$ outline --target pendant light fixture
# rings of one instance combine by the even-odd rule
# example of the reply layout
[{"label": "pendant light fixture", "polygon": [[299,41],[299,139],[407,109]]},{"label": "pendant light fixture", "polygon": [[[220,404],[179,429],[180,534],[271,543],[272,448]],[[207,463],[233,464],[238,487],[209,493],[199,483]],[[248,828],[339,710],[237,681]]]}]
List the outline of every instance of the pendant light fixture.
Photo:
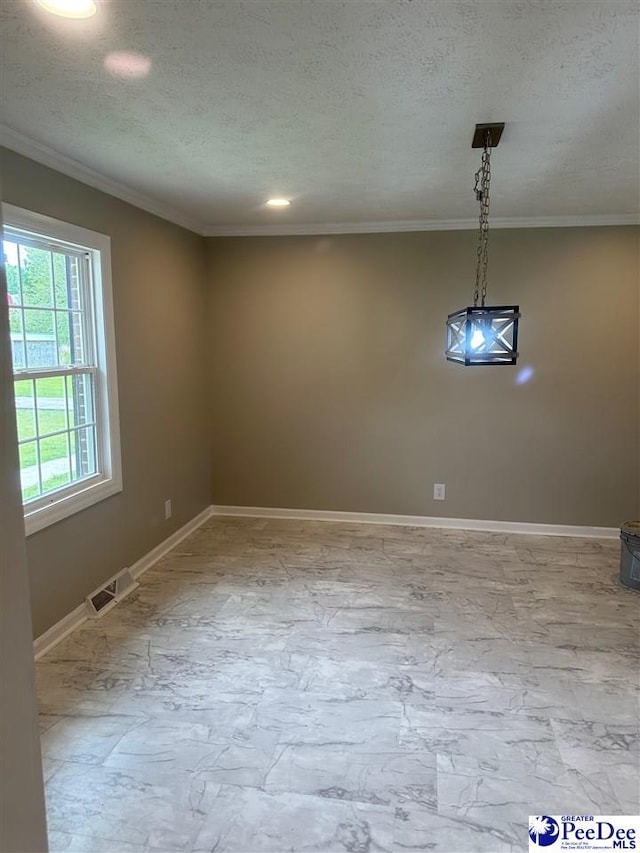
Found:
[{"label": "pendant light fixture", "polygon": [[483,148],[481,165],[475,176],[475,195],[480,204],[476,275],[473,305],[448,315],[446,355],[448,360],[467,366],[478,365],[514,365],[518,357],[517,347],[518,323],[520,316],[519,305],[486,306],[491,166],[491,149],[498,145],[505,123],[477,124],[471,148]]}]

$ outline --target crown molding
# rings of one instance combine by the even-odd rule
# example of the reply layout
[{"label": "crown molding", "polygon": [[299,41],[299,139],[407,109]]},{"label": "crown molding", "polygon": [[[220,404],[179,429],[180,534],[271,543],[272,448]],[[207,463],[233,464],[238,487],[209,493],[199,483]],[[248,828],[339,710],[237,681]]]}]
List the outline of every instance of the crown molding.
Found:
[{"label": "crown molding", "polygon": [[[357,234],[466,230],[475,230],[478,226],[477,218],[465,219],[386,220],[367,222],[348,222],[309,224],[206,225],[79,162],[0,123],[0,145],[159,217],[206,237],[274,236]],[[628,214],[522,217],[492,217],[491,229],[522,228],[543,228],[602,226],[640,225],[640,212]]]},{"label": "crown molding", "polygon": [[43,143],[38,142],[5,125],[0,125],[0,145],[90,186],[161,218],[201,235],[205,234],[205,226],[180,212],[126,186],[65,155],[61,154]]},{"label": "crown molding", "polygon": [[[274,236],[358,234],[439,231],[466,230],[477,230],[479,220],[475,219],[427,220],[406,220],[310,224],[213,226],[206,227],[203,232],[205,237]],[[490,224],[492,229],[540,228],[640,225],[640,212],[629,214],[577,215],[573,216],[509,217],[493,217]]]}]

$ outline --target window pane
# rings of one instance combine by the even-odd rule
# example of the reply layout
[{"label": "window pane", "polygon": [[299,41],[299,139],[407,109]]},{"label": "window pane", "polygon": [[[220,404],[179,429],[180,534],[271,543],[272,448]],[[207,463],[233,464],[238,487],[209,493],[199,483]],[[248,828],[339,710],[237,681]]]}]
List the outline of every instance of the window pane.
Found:
[{"label": "window pane", "polygon": [[65,425],[64,412],[58,412],[48,411],[42,412],[38,411],[38,436],[41,438],[49,436],[55,437],[65,431]]},{"label": "window pane", "polygon": [[52,253],[54,274],[54,286],[55,304],[58,309],[69,307],[69,294],[68,289],[69,285],[67,271],[68,259],[64,254],[58,253]]},{"label": "window pane", "polygon": [[40,495],[39,487],[35,485],[30,486],[22,486],[22,498],[24,503]]},{"label": "window pane", "polygon": [[82,426],[95,422],[95,416],[93,386],[93,375],[82,374],[67,377],[67,403],[69,422],[70,426]]},{"label": "window pane", "polygon": [[80,479],[91,475],[97,472],[96,457],[95,427],[87,427],[71,432],[71,461],[74,479]]},{"label": "window pane", "polygon": [[64,377],[49,377],[35,380],[38,423],[38,430],[40,437],[55,432],[67,429],[65,405]]},{"label": "window pane", "polygon": [[36,442],[30,442],[19,446],[19,453],[21,482],[23,501],[40,495],[39,482],[39,475],[37,461],[37,447]]},{"label": "window pane", "polygon": [[82,314],[78,312],[57,312],[56,317],[58,344],[58,364],[73,364],[80,365],[86,363],[85,354],[83,322]]},{"label": "window pane", "polygon": [[51,251],[31,247],[19,246],[19,252],[22,265],[21,274],[23,301],[24,305],[53,308],[54,304],[53,297],[53,285],[51,273]]},{"label": "window pane", "polygon": [[61,313],[57,311],[56,318],[57,342],[57,356],[59,365],[69,365],[72,363],[70,339],[71,341],[69,316],[67,312]]},{"label": "window pane", "polygon": [[63,473],[56,473],[48,475],[43,474],[43,494],[63,487],[69,485],[72,481],[68,469]]},{"label": "window pane", "polygon": [[68,294],[69,304],[69,308],[78,311],[82,311],[85,309],[81,284],[81,262],[79,258],[75,256],[66,256],[67,260]]},{"label": "window pane", "polygon": [[36,437],[36,431],[35,408],[33,392],[33,380],[23,380],[15,382],[14,386],[18,434],[19,441]]},{"label": "window pane", "polygon": [[20,369],[25,367],[25,346],[23,330],[23,320],[21,308],[10,307],[9,310],[10,335],[12,352],[13,369]]},{"label": "window pane", "polygon": [[47,438],[41,439],[39,443],[41,464],[42,486],[44,492],[57,488],[64,484],[68,484],[71,480],[69,467],[70,465],[67,432],[63,434]]},{"label": "window pane", "polygon": [[72,363],[77,364],[83,364],[87,362],[87,355],[84,337],[83,318],[83,314],[73,311],[70,316],[70,322],[71,338],[70,342]]},{"label": "window pane", "polygon": [[26,348],[26,366],[30,368],[38,368],[56,365],[56,350],[54,328],[54,313],[51,311],[24,309],[24,317]]},{"label": "window pane", "polygon": [[16,397],[28,397],[32,398],[34,391],[33,384],[33,380],[29,379],[19,380],[15,381],[15,393]]},{"label": "window pane", "polygon": [[18,250],[17,245],[14,241],[4,240],[3,247],[7,283],[7,287],[9,298],[9,305],[21,304],[18,262]]},{"label": "window pane", "polygon": [[35,409],[24,407],[21,403],[20,399],[16,397],[16,405],[17,424],[18,440],[22,441],[36,437]]},{"label": "window pane", "polygon": [[13,307],[9,307],[9,315],[10,329],[11,333],[18,333],[22,335],[23,324],[22,319],[22,312],[20,308]]}]

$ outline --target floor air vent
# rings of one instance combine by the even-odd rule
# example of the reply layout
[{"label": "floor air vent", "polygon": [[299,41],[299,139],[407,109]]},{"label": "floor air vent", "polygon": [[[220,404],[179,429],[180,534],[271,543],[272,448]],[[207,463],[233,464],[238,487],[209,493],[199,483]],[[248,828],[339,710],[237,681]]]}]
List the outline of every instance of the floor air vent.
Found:
[{"label": "floor air vent", "polygon": [[95,618],[102,616],[130,592],[138,586],[128,569],[124,569],[122,572],[110,579],[103,585],[99,588],[95,590],[86,598],[87,608],[91,616]]}]

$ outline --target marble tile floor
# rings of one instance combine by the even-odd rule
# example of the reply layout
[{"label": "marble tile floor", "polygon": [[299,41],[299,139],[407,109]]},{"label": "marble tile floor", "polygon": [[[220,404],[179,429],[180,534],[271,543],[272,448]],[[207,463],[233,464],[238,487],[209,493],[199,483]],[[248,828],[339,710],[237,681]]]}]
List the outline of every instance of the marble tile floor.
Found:
[{"label": "marble tile floor", "polygon": [[142,851],[208,851],[240,853],[417,851],[468,852],[526,851],[528,814],[634,814],[640,812],[639,676],[640,596],[617,583],[618,541],[260,519],[212,519],[143,576],[138,590],[101,619],[87,623],[46,655],[37,666],[51,851],[138,853]]}]

